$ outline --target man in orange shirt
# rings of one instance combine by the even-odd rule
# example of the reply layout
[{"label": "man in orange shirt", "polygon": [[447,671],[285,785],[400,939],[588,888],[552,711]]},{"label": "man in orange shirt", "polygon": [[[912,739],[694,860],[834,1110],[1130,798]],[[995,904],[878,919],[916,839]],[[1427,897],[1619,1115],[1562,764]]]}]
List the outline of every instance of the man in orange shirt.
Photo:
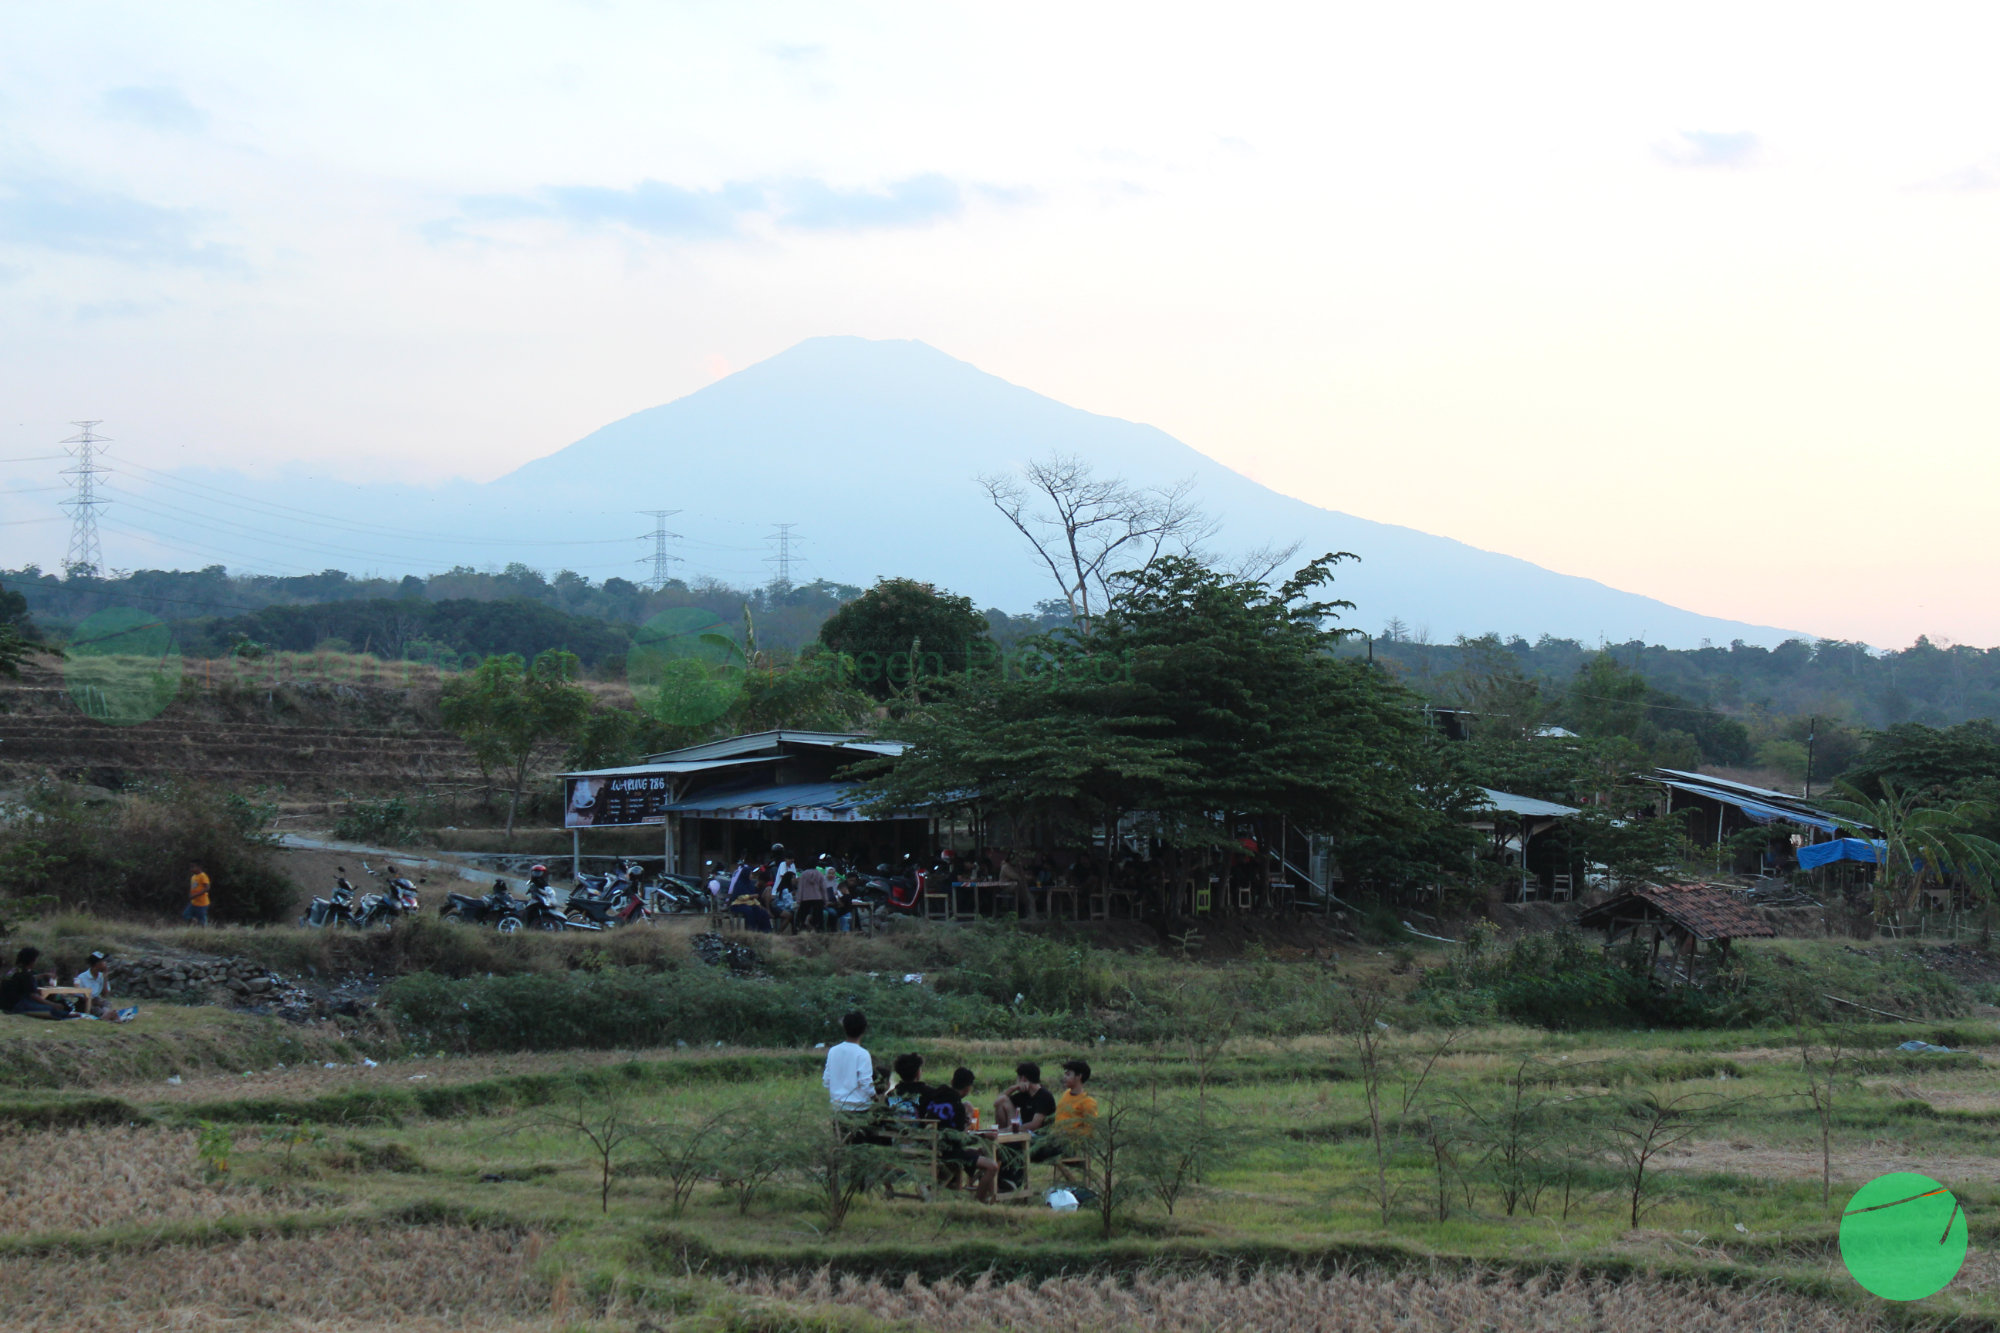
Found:
[{"label": "man in orange shirt", "polygon": [[188,902],[182,914],[183,918],[202,926],[207,926],[210,901],[210,879],[200,862],[190,862],[189,896]]},{"label": "man in orange shirt", "polygon": [[1087,1061],[1077,1058],[1065,1062],[1062,1067],[1063,1095],[1058,1099],[1053,1121],[1048,1131],[1048,1142],[1038,1144],[1031,1153],[1032,1160],[1039,1162],[1061,1155],[1074,1155],[1080,1152],[1080,1141],[1091,1137],[1098,1112],[1098,1102],[1084,1089],[1092,1073]]}]

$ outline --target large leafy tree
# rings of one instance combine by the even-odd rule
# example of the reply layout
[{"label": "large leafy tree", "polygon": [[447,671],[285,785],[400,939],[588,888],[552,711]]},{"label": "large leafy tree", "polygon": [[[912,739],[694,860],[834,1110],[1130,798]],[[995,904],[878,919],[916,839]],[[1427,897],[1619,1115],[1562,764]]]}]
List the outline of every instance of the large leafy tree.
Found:
[{"label": "large leafy tree", "polygon": [[987,621],[968,598],[940,591],[931,584],[905,578],[886,578],[833,614],[820,628],[819,640],[826,648],[851,658],[856,683],[878,701],[935,679],[992,664],[997,656]]},{"label": "large leafy tree", "polygon": [[1032,652],[1002,671],[967,678],[943,696],[906,714],[891,730],[914,743],[909,752],[870,783],[881,806],[907,806],[974,794],[987,804],[1082,830],[1121,813],[1146,812],[1169,845],[1191,847],[1228,842],[1233,816],[1279,817],[1341,838],[1377,868],[1400,860],[1406,870],[1464,851],[1451,828],[1464,791],[1424,785],[1425,775],[1449,776],[1426,764],[1431,738],[1415,697],[1363,663],[1334,656],[1342,632],[1327,625],[1348,603],[1320,597],[1342,555],[1321,556],[1277,589],[1170,554],[1119,581],[1088,635],[1063,628],[1032,642]]},{"label": "large leafy tree", "polygon": [[1991,809],[1971,800],[1938,805],[1925,804],[1917,792],[1899,787],[1890,777],[1878,781],[1880,796],[1871,796],[1846,778],[1835,782],[1838,797],[1822,802],[1829,812],[1860,827],[1876,829],[1883,844],[1875,878],[1878,907],[1894,913],[1914,907],[1921,890],[1955,875],[1981,899],[1991,902],[1995,875],[2000,872],[2000,844],[1974,830],[1993,816]]},{"label": "large leafy tree", "polygon": [[440,706],[444,724],[466,742],[490,785],[496,775],[507,780],[509,797],[506,824],[507,836],[512,837],[520,796],[534,761],[576,741],[585,732],[591,713],[592,695],[574,682],[580,669],[577,656],[558,648],[540,652],[530,664],[516,653],[487,657],[478,668],[452,679],[443,689]]}]

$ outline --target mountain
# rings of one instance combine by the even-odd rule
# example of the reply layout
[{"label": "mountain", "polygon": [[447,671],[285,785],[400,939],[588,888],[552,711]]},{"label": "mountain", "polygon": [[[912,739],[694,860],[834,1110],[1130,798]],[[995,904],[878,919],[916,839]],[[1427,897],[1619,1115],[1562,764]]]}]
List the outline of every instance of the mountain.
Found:
[{"label": "mountain", "polygon": [[[539,531],[640,576],[639,546],[618,543],[647,524],[633,510],[671,507],[683,577],[709,572],[742,584],[765,581],[772,525],[792,522],[802,561],[792,576],[866,584],[883,575],[915,576],[971,596],[979,605],[1021,611],[1055,593],[1024,541],[988,503],[975,478],[1056,452],[1077,455],[1103,476],[1150,484],[1192,478],[1200,507],[1222,524],[1210,547],[1226,554],[1299,540],[1301,558],[1331,550],[1355,551],[1362,562],[1341,566],[1336,593],[1357,603],[1349,622],[1376,631],[1392,616],[1441,638],[1482,632],[1693,646],[1703,639],[1776,644],[1793,633],[1709,617],[1439,536],[1320,508],[1253,482],[1153,427],[1075,409],[993,376],[920,342],[814,338],[678,400],[624,418],[490,483],[431,489],[327,486],[268,499],[320,512],[368,514],[376,524],[488,534],[478,549],[445,556],[444,564],[518,560],[549,570],[565,563],[598,576],[611,571],[555,546],[502,536]],[[211,472],[200,484],[260,498],[271,488]]]}]

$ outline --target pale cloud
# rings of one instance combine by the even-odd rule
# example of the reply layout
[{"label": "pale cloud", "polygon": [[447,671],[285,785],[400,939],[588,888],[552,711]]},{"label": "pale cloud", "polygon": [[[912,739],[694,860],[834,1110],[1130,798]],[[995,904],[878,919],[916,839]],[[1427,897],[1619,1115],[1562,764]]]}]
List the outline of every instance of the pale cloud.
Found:
[{"label": "pale cloud", "polygon": [[935,171],[910,178],[879,189],[840,189],[814,179],[791,181],[776,192],[782,201],[776,217],[781,225],[811,230],[854,230],[924,226],[956,216],[964,208],[961,187]]},{"label": "pale cloud", "polygon": [[2000,155],[1919,184],[1914,189],[1956,192],[1978,192],[2000,189]]},{"label": "pale cloud", "polygon": [[1672,140],[1655,146],[1655,153],[1669,164],[1680,167],[1736,169],[1752,165],[1760,153],[1761,141],[1753,132],[1682,131]]},{"label": "pale cloud", "polygon": [[812,177],[773,182],[739,181],[704,190],[649,179],[629,188],[594,186],[548,186],[530,194],[469,196],[460,201],[460,216],[427,224],[425,234],[433,241],[459,240],[475,233],[481,225],[534,220],[555,221],[582,230],[614,227],[647,236],[686,240],[721,240],[741,235],[754,220],[767,219],[777,228],[804,231],[860,231],[929,226],[961,215],[968,192],[999,206],[1024,205],[1035,196],[1022,188],[979,185],[966,188],[937,172],[916,175],[878,187],[843,188]]},{"label": "pale cloud", "polygon": [[241,268],[243,261],[236,248],[199,239],[204,216],[192,210],[162,207],[133,196],[43,176],[17,176],[0,179],[0,244],[119,260],[130,263],[216,269]]},{"label": "pale cloud", "polygon": [[176,88],[160,86],[122,86],[105,91],[100,100],[105,113],[113,118],[146,125],[155,129],[196,134],[205,129],[208,121],[207,113],[192,103]]}]

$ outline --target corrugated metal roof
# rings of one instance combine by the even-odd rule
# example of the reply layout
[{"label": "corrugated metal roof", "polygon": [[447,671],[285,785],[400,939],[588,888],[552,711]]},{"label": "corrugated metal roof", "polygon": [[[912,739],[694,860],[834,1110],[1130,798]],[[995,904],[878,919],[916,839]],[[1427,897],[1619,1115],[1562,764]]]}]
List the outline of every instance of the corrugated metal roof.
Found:
[{"label": "corrugated metal roof", "polygon": [[776,761],[778,754],[735,759],[650,762],[638,765],[569,772],[559,775],[565,777],[615,777],[689,773],[753,763]]},{"label": "corrugated metal roof", "polygon": [[1578,809],[1538,799],[1508,793],[1492,789],[1481,788],[1486,798],[1484,808],[1527,817],[1561,818],[1582,813]]},{"label": "corrugated metal roof", "polygon": [[[669,812],[684,813],[738,810],[768,812],[789,809],[816,809],[841,810],[854,808],[858,803],[850,786],[842,783],[821,782],[756,786],[744,786],[707,790],[665,807]],[[773,817],[772,813],[760,813],[749,817]]]},{"label": "corrugated metal roof", "polygon": [[1621,894],[1578,915],[1578,925],[1603,929],[1635,916],[1644,919],[1658,914],[1700,940],[1775,937],[1776,931],[1726,889],[1711,884],[1680,884],[1672,885],[1645,885]]},{"label": "corrugated metal roof", "polygon": [[1800,798],[1752,786],[1675,770],[1659,769],[1654,780],[1664,786],[1734,806],[1759,822],[1782,820],[1829,832],[1851,826],[1830,813],[1805,804]]}]

